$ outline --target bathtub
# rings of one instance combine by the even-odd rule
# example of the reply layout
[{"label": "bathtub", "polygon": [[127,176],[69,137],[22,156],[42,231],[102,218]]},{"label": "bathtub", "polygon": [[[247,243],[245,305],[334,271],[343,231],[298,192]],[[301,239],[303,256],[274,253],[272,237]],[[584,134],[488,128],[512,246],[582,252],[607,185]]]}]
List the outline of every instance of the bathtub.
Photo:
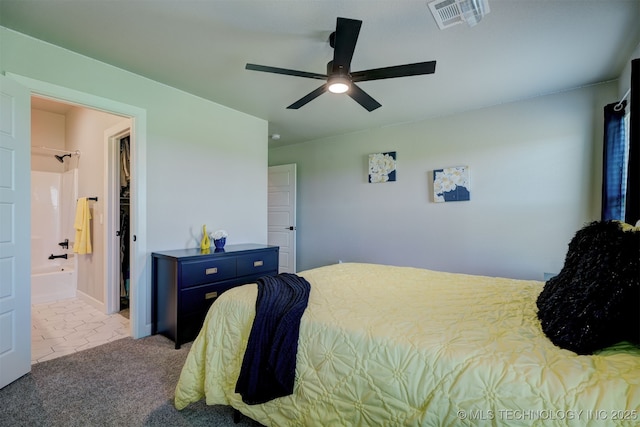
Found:
[{"label": "bathtub", "polygon": [[32,270],[31,279],[31,304],[39,304],[58,301],[59,300],[72,298],[76,297],[77,282],[73,259],[66,262],[54,263],[51,265],[37,267]]}]

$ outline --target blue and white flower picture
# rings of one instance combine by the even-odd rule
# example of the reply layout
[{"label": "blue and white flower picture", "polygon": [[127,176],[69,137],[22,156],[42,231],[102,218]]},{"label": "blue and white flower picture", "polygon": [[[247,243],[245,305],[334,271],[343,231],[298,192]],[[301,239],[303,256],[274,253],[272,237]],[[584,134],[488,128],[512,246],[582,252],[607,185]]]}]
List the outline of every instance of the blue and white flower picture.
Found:
[{"label": "blue and white flower picture", "polygon": [[369,183],[379,183],[396,181],[396,152],[388,152],[384,153],[369,154]]},{"label": "blue and white flower picture", "polygon": [[434,184],[434,202],[466,201],[470,200],[470,193],[469,170],[468,166],[459,166],[455,167],[445,168],[433,171]]}]

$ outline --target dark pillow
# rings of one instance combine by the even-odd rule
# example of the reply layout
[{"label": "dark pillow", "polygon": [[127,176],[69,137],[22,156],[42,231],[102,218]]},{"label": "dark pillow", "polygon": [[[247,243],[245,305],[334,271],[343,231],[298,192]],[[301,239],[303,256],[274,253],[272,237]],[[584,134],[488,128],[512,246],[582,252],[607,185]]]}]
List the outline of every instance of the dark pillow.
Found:
[{"label": "dark pillow", "polygon": [[622,341],[629,341],[640,345],[640,229],[617,221],[596,221],[587,225],[576,233],[569,245],[563,268],[559,274],[547,281],[537,300],[538,315],[544,332],[555,345],[582,354],[589,354]]}]

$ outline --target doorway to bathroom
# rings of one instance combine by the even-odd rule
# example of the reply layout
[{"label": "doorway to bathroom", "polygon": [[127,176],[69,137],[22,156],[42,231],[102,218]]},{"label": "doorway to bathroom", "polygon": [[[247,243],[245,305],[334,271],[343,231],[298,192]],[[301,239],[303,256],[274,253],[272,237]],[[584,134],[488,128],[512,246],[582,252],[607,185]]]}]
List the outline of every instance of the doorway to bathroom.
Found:
[{"label": "doorway to bathroom", "polygon": [[[131,120],[125,117],[55,100],[32,96],[32,146],[39,147],[49,144],[48,150],[69,151],[73,156],[61,162],[49,153],[43,156],[32,150],[32,168],[37,168],[47,161],[67,170],[74,169],[77,175],[77,188],[69,206],[61,217],[71,223],[70,228],[73,232],[73,217],[76,213],[75,199],[86,198],[90,217],[88,230],[91,249],[88,253],[74,251],[71,244],[66,251],[69,257],[76,258],[79,296],[107,314],[111,314],[118,311],[119,306],[109,304],[109,293],[112,282],[106,274],[114,245],[116,252],[122,246],[126,246],[128,255],[128,242],[114,241],[119,233],[119,213],[121,188],[118,180],[112,180],[111,176],[120,177],[121,173],[116,172],[123,163],[120,155],[110,155],[112,139],[105,139],[105,135],[112,135],[113,128],[117,130],[116,140],[118,148],[126,142],[126,155],[128,160],[129,152]],[[129,201],[130,188],[129,183],[132,165],[127,161],[124,167],[126,171],[126,191]],[[129,265],[120,253],[116,253],[117,265]],[[74,243],[74,232],[65,235],[70,242]],[[110,227],[112,221],[117,222],[115,230]],[[32,251],[39,245],[32,245]]]},{"label": "doorway to bathroom", "polygon": [[[70,352],[92,347],[131,335],[128,308],[128,291],[126,295],[126,315],[121,316],[120,307],[112,311],[106,303],[111,284],[104,280],[105,260],[112,244],[104,222],[109,222],[111,199],[105,194],[110,190],[105,174],[112,166],[107,155],[105,133],[115,125],[127,130],[127,158],[130,138],[131,119],[82,106],[36,96],[31,96],[31,161],[32,177],[31,181],[32,203],[31,240],[32,264],[31,296],[32,340],[31,361],[35,363],[64,355]],[[78,215],[83,198],[87,200],[86,209],[89,214],[86,230],[86,246],[79,248]],[[129,261],[119,256],[120,262],[129,265]],[[77,325],[81,318],[92,321]],[[127,163],[127,175],[130,176],[131,165]],[[51,318],[52,311],[57,315]],[[39,267],[44,264],[48,269]]]}]

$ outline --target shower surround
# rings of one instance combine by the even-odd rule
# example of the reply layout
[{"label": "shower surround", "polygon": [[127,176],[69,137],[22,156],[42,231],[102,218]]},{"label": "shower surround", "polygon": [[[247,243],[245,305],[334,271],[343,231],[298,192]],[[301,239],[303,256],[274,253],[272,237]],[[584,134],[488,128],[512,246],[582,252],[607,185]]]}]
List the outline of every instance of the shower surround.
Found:
[{"label": "shower surround", "polygon": [[[73,225],[74,221],[77,196],[77,168],[62,173],[35,171],[31,171],[31,280],[31,299],[33,304],[49,302],[75,297],[77,288],[76,260],[71,249],[75,234]],[[61,258],[50,259],[52,255],[56,256],[67,254],[67,259]],[[68,238],[68,247],[61,245]]]}]

